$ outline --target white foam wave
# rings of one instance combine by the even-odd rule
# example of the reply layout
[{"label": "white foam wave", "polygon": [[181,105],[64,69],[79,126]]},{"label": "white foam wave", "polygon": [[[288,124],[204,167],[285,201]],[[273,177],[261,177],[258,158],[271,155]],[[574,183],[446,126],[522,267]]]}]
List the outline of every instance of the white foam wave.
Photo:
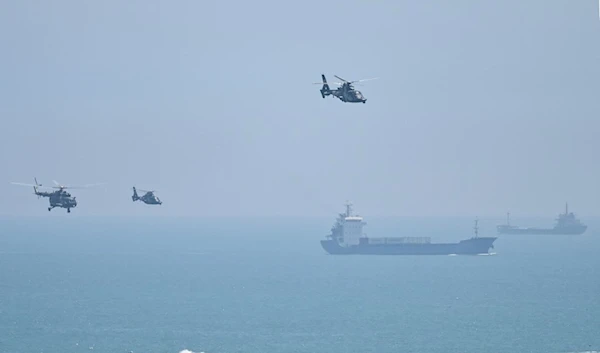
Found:
[{"label": "white foam wave", "polygon": [[178,353],[205,353],[203,352],[196,352],[186,349],[182,350]]},{"label": "white foam wave", "polygon": [[494,256],[497,254],[494,252],[490,253],[486,253],[476,254],[479,256]]}]

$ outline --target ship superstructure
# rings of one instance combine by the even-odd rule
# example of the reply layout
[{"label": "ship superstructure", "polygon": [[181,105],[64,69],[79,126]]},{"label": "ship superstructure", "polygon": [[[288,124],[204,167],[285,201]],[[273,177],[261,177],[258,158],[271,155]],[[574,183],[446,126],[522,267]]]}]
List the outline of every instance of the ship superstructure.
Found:
[{"label": "ship superstructure", "polygon": [[565,213],[559,215],[553,228],[536,228],[532,227],[530,228],[514,226],[510,224],[510,213],[507,214],[507,220],[506,224],[497,226],[498,233],[503,234],[545,234],[550,235],[554,234],[559,235],[579,235],[584,233],[587,229],[587,225],[583,224],[573,213],[568,210],[568,202],[565,206]]},{"label": "ship superstructure", "polygon": [[481,254],[488,253],[490,248],[493,248],[493,242],[498,238],[494,237],[479,237],[478,233],[477,220],[475,227],[475,236],[457,243],[432,243],[430,237],[396,237],[374,238],[367,237],[363,232],[363,226],[366,225],[362,217],[352,214],[351,204],[346,203],[346,212],[339,215],[326,240],[321,240],[321,245],[327,253],[336,255],[347,254],[384,255],[422,255]]},{"label": "ship superstructure", "polygon": [[334,240],[343,246],[351,246],[359,244],[361,238],[364,236],[363,231],[363,226],[367,224],[363,220],[363,218],[357,215],[355,216],[352,215],[352,203],[346,203],[346,212],[339,214],[334,225],[331,230],[331,233],[328,237]]}]

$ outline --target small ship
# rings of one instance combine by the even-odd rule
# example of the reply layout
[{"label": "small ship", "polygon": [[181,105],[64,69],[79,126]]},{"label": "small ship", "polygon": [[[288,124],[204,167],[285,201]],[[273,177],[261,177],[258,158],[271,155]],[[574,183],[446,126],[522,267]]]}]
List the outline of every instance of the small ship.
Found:
[{"label": "small ship", "polygon": [[565,213],[559,215],[553,228],[529,228],[514,226],[510,224],[510,213],[507,213],[507,223],[503,225],[498,225],[497,230],[499,234],[520,234],[565,235],[579,235],[584,233],[587,229],[587,225],[583,224],[580,220],[576,218],[574,214],[568,211],[568,202],[565,206]]},{"label": "small ship", "polygon": [[469,255],[488,254],[497,237],[478,237],[477,219],[475,223],[475,236],[457,243],[431,243],[431,237],[404,237],[370,238],[363,234],[362,228],[366,224],[360,216],[352,214],[351,204],[347,203],[346,212],[339,215],[326,240],[321,240],[321,245],[326,252],[333,255],[349,255],[354,254],[371,255]]}]

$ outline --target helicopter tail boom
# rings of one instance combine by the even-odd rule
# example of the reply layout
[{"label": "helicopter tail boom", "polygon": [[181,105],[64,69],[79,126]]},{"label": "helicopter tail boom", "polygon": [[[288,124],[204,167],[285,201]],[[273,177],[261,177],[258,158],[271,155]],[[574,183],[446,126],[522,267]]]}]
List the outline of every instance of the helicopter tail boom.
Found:
[{"label": "helicopter tail boom", "polygon": [[327,82],[326,78],[324,74],[322,74],[322,79],[323,85],[321,90],[320,91],[323,99],[324,98],[328,95],[331,95],[331,90]]},{"label": "helicopter tail boom", "polygon": [[133,187],[133,192],[132,201],[134,201],[134,202],[140,199],[137,193],[137,191],[135,187]]},{"label": "helicopter tail boom", "polygon": [[37,188],[43,185],[39,184],[36,177],[34,177],[34,179],[35,185],[33,186],[34,192],[34,193],[38,198],[38,199],[43,196],[45,197],[46,196],[44,192],[39,192]]}]

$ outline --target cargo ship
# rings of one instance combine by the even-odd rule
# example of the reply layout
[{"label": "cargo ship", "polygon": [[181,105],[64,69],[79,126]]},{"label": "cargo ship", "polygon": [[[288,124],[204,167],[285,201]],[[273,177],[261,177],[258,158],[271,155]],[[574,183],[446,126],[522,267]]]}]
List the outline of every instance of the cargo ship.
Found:
[{"label": "cargo ship", "polygon": [[455,243],[431,243],[431,237],[402,237],[370,238],[363,234],[363,228],[366,224],[360,216],[352,214],[351,204],[346,204],[346,212],[339,215],[326,240],[321,240],[321,245],[326,252],[333,255],[350,255],[355,254],[366,255],[469,255],[488,254],[497,237],[478,237],[477,219],[475,223],[475,236]]},{"label": "cargo ship", "polygon": [[553,228],[530,228],[514,226],[510,224],[510,213],[507,213],[507,220],[506,224],[497,226],[497,230],[499,234],[512,234],[516,235],[521,234],[555,235],[579,235],[584,233],[587,229],[587,225],[583,224],[580,220],[576,218],[574,214],[568,210],[568,203],[565,206],[565,213],[559,215]]}]

